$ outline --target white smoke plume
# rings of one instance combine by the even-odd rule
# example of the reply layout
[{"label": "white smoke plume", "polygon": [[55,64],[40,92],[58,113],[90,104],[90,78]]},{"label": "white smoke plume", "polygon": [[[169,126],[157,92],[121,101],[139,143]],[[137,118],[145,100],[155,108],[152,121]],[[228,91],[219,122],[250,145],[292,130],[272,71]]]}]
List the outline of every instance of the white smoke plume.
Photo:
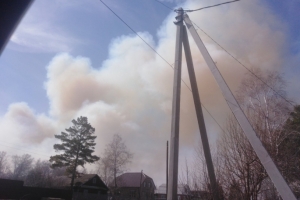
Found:
[{"label": "white smoke plume", "polygon": [[[128,147],[135,155],[129,171],[139,171],[143,169],[145,173],[151,176],[158,185],[164,181],[165,167],[165,145],[170,136],[173,76],[173,69],[169,66],[135,35],[117,37],[112,41],[109,50],[109,57],[103,62],[102,66],[92,66],[88,58],[79,56],[73,56],[66,53],[59,54],[53,58],[47,67],[47,78],[45,86],[50,106],[48,114],[37,114],[24,103],[12,104],[5,115],[0,120],[0,141],[9,134],[28,144],[41,145],[43,141],[52,137],[70,126],[70,120],[80,116],[87,116],[90,123],[96,128],[97,140],[96,154],[101,157],[106,144],[111,140],[113,134],[118,133],[122,136]],[[280,70],[284,57],[285,27],[257,0],[241,2],[190,14],[190,18],[236,57],[248,66]],[[190,36],[190,42],[202,103],[221,124],[229,113],[228,109],[216,84],[193,41]],[[199,134],[192,96],[188,88],[182,82],[181,105],[180,140],[180,155],[182,161],[199,141]],[[198,30],[214,60],[233,91],[237,89],[238,84],[246,71],[206,36]],[[174,61],[176,28],[174,24],[173,12],[164,22],[158,32],[159,39],[157,45],[151,35],[146,32],[138,33],[167,60],[172,64]],[[212,145],[221,130],[205,111],[208,132]],[[198,8],[204,6],[202,2],[194,0],[189,0],[181,7],[188,8]],[[189,80],[184,63],[182,79],[189,85]],[[52,151],[54,139],[46,145]]]}]

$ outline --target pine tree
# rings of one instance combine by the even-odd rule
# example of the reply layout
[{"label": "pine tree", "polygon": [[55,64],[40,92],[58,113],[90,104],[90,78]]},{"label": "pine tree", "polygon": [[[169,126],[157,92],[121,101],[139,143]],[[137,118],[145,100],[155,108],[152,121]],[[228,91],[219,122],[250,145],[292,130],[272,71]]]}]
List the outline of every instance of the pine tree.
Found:
[{"label": "pine tree", "polygon": [[94,151],[96,143],[94,141],[97,136],[93,136],[95,129],[88,122],[87,117],[82,117],[82,116],[76,119],[78,120],[72,119],[73,126],[67,129],[66,128],[66,132],[61,132],[61,135],[55,135],[55,138],[60,139],[62,143],[54,145],[54,149],[58,152],[63,152],[62,154],[51,156],[50,159],[53,168],[60,167],[67,167],[67,173],[71,175],[71,190],[73,187],[77,167],[80,166],[84,167],[84,164],[89,163],[93,163],[99,160],[99,157],[92,155]]},{"label": "pine tree", "polygon": [[[296,105],[291,113],[289,118],[284,126],[285,130],[288,134],[285,135],[287,135],[282,141],[280,144],[279,149],[279,154],[280,160],[279,167],[282,167],[283,171],[283,173],[285,176],[288,182],[298,182],[299,185],[300,183],[300,129],[300,105]],[[298,186],[297,193],[300,193],[300,189]],[[295,189],[294,192],[296,192]]]}]

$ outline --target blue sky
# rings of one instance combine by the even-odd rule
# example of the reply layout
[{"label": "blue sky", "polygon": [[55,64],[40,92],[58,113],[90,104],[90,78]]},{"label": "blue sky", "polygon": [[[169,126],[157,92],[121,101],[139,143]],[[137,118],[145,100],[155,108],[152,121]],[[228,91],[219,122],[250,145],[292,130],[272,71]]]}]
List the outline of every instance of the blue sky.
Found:
[{"label": "blue sky", "polygon": [[[35,1],[16,31],[16,35],[23,34],[33,40],[35,44],[31,46],[30,41],[24,45],[19,45],[12,42],[9,43],[1,58],[1,65],[5,71],[2,75],[1,79],[7,80],[1,82],[1,91],[5,91],[6,98],[2,99],[0,111],[2,113],[6,111],[7,107],[11,102],[24,101],[35,105],[35,110],[46,112],[48,109],[48,104],[43,87],[43,82],[46,77],[45,67],[56,54],[62,52],[69,52],[74,55],[86,56],[89,57],[95,68],[100,67],[102,62],[107,58],[109,45],[112,39],[122,35],[134,34],[129,29],[98,1],[93,1],[83,2],[77,1],[74,6],[70,3],[64,3],[60,1]],[[106,2],[137,31],[147,31],[156,39],[156,33],[165,18],[170,12],[158,3],[154,1],[131,1],[131,3],[124,1],[111,1]],[[27,26],[34,25],[38,32],[43,32],[47,35],[34,39],[35,35],[32,35],[19,31],[23,24]],[[20,85],[29,87],[21,91],[17,89]],[[35,95],[29,95],[28,90],[32,91]],[[42,101],[36,102],[37,95]],[[171,6],[175,3],[165,3]],[[28,74],[25,76],[21,76],[17,74]],[[54,47],[60,43],[61,47]],[[8,81],[10,88],[7,88]],[[49,35],[53,33],[53,38]]]},{"label": "blue sky", "polygon": [[[68,2],[59,0],[49,1],[36,0],[26,14],[0,57],[0,141],[8,146],[18,146],[19,149],[2,146],[0,150],[4,150],[12,154],[23,153],[20,149],[32,152],[38,152],[44,155],[43,160],[53,154],[52,145],[56,142],[52,136],[69,126],[71,119],[81,115],[87,115],[98,132],[98,151],[100,156],[106,143],[114,133],[121,133],[128,144],[136,152],[135,161],[140,163],[131,168],[137,171],[142,168],[155,177],[160,177],[163,172],[153,172],[154,164],[165,164],[163,155],[156,157],[159,152],[164,150],[165,141],[169,138],[171,98],[173,71],[157,56],[99,1],[93,0]],[[285,74],[288,94],[298,104],[300,100],[299,93],[300,30],[299,19],[300,2],[298,0],[284,1],[259,0],[250,1],[246,0],[189,14],[191,19],[223,46],[248,66],[258,66],[263,69],[277,70]],[[154,0],[133,0],[127,1],[115,0],[103,1],[112,9],[150,44],[170,63],[174,62],[175,25],[173,23],[176,14]],[[228,111],[207,71],[201,57],[197,54],[195,46],[191,44],[195,64],[198,68],[197,77],[201,79],[203,85],[199,87],[203,102],[221,123]],[[191,157],[194,146],[200,137],[193,114],[191,95],[187,89],[183,88],[181,134],[185,134],[181,139],[181,156]],[[201,32],[199,32],[215,60],[219,63],[224,75],[235,92],[240,79],[232,77],[246,73]],[[161,1],[171,8],[181,6],[192,9],[223,2],[219,0],[209,1],[174,1]],[[220,130],[209,117],[207,117],[208,129],[213,140],[217,138],[217,134]],[[157,159],[153,165],[149,165],[149,159]],[[183,79],[188,80],[184,70]],[[218,114],[220,109],[225,114]]]}]

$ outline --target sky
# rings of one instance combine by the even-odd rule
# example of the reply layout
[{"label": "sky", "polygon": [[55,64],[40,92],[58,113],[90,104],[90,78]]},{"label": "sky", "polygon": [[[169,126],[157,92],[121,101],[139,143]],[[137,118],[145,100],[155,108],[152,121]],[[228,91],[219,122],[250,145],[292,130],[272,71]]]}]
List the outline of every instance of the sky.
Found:
[{"label": "sky", "polygon": [[[174,64],[176,27],[174,23],[176,14],[170,8],[195,9],[224,2],[220,0],[169,0],[161,1],[165,6],[154,0],[102,0],[164,58],[168,63],[163,60],[99,1],[95,0],[78,1],[46,0],[35,0],[15,31],[0,58],[0,151],[6,151],[10,155],[28,153],[37,158],[48,160],[51,155],[56,155],[52,145],[58,142],[54,136],[70,126],[71,120],[80,116],[87,116],[92,126],[96,128],[96,154],[102,157],[105,146],[112,138],[113,134],[120,134],[127,146],[134,154],[133,159],[127,171],[136,172],[142,170],[153,179],[157,186],[165,182],[165,155],[166,141],[170,139],[173,70],[167,63]],[[281,72],[287,82],[287,94],[296,104],[300,103],[299,83],[300,43],[300,0],[285,1],[275,0],[241,0],[241,1],[195,12],[188,13],[192,21],[249,68],[255,67],[265,70],[275,70]],[[190,44],[202,103],[222,127],[230,113],[222,96],[201,55],[190,37]],[[185,159],[192,160],[194,149],[201,142],[191,92],[183,83],[181,87],[180,151],[179,164],[181,168]],[[196,29],[224,77],[233,92],[237,90],[240,82],[247,71],[235,61],[200,30]],[[205,110],[204,112],[208,135],[212,149],[222,133],[220,128]],[[184,61],[182,79],[189,85],[189,80]]]}]

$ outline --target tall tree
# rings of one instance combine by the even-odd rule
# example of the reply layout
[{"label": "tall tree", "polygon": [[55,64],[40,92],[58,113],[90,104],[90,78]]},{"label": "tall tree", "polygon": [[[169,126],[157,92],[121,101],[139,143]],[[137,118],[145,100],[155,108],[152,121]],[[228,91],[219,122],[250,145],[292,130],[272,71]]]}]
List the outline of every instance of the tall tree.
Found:
[{"label": "tall tree", "polygon": [[251,75],[248,75],[242,82],[240,87],[238,91],[238,98],[239,102],[244,110],[253,127],[275,162],[280,160],[279,152],[279,148],[280,144],[288,135],[284,128],[284,125],[289,117],[291,111],[291,107],[287,100],[285,89],[285,82],[282,77],[278,72],[274,72],[268,71],[263,72],[259,69],[254,70],[255,74],[261,78],[265,82],[261,82]]},{"label": "tall tree", "polygon": [[[285,175],[284,171],[288,169],[288,165],[283,161],[284,157],[280,148],[289,135],[284,126],[289,116],[291,108],[285,94],[285,83],[281,76],[276,72],[254,70],[254,73],[261,78],[264,82],[259,81],[253,76],[249,74],[242,82],[237,94],[238,100],[258,136],[283,175]],[[270,199],[279,199],[274,187],[252,148],[235,120],[229,118],[227,126],[227,131],[222,136],[220,148],[220,154],[223,158],[224,173],[223,176],[223,182],[228,193],[232,196],[243,196],[243,199],[256,199],[263,195]]]},{"label": "tall tree", "polygon": [[96,172],[101,178],[103,182],[107,185],[109,185],[112,181],[114,176],[113,174],[113,170],[111,168],[110,161],[108,157],[105,157],[103,158],[97,162],[97,167]]},{"label": "tall tree", "polygon": [[300,196],[300,105],[298,105],[294,107],[294,109],[290,114],[289,118],[286,122],[285,126],[284,127],[287,134],[287,137],[280,143],[279,150],[279,156],[281,157],[280,162],[280,166],[283,166],[283,173],[287,179],[290,183],[291,187],[297,196]]},{"label": "tall tree", "polygon": [[114,186],[117,187],[116,178],[116,176],[122,173],[123,173],[126,168],[127,164],[129,164],[130,163],[133,156],[133,155],[127,147],[119,134],[115,134],[112,141],[108,144],[107,145],[105,151],[105,155],[103,159],[105,162],[103,166],[104,166],[106,171],[105,173],[107,173],[111,172],[113,174],[114,182]]},{"label": "tall tree", "polygon": [[255,153],[252,147],[243,133],[240,127],[237,123],[235,119],[229,118],[227,124],[227,131],[223,133],[219,147],[219,155],[221,159],[222,165],[222,175],[218,177],[220,178],[224,189],[229,199],[239,199],[238,197],[242,197],[240,199],[251,200],[257,200],[260,194],[263,182],[267,175],[263,167]]},{"label": "tall tree", "polygon": [[[256,70],[255,73],[263,79],[265,83],[256,80],[253,76],[249,76],[244,80],[238,93],[243,107],[255,130],[275,163],[277,164],[278,168],[286,180],[290,183],[291,179],[298,177],[293,175],[299,174],[293,169],[297,169],[297,164],[290,162],[295,160],[291,156],[287,148],[282,148],[290,145],[283,145],[292,138],[293,134],[290,134],[294,131],[287,131],[287,122],[291,115],[290,115],[292,108],[290,102],[286,96],[285,87],[285,82],[282,77],[278,72],[262,71]],[[271,181],[264,181],[263,188],[267,188],[269,191],[274,186],[272,184],[266,185]],[[272,198],[277,195],[279,197],[275,191],[275,194],[271,194]]]},{"label": "tall tree", "polygon": [[67,167],[67,173],[71,175],[71,189],[73,189],[74,181],[76,173],[77,167],[80,166],[84,167],[85,163],[93,163],[101,158],[92,154],[94,151],[96,143],[94,141],[97,136],[94,136],[95,130],[88,122],[88,118],[80,116],[77,120],[73,119],[72,121],[73,125],[64,132],[59,135],[55,135],[55,138],[60,139],[62,143],[54,145],[54,149],[59,152],[64,152],[61,154],[56,155],[49,158],[53,168],[58,167]]}]

